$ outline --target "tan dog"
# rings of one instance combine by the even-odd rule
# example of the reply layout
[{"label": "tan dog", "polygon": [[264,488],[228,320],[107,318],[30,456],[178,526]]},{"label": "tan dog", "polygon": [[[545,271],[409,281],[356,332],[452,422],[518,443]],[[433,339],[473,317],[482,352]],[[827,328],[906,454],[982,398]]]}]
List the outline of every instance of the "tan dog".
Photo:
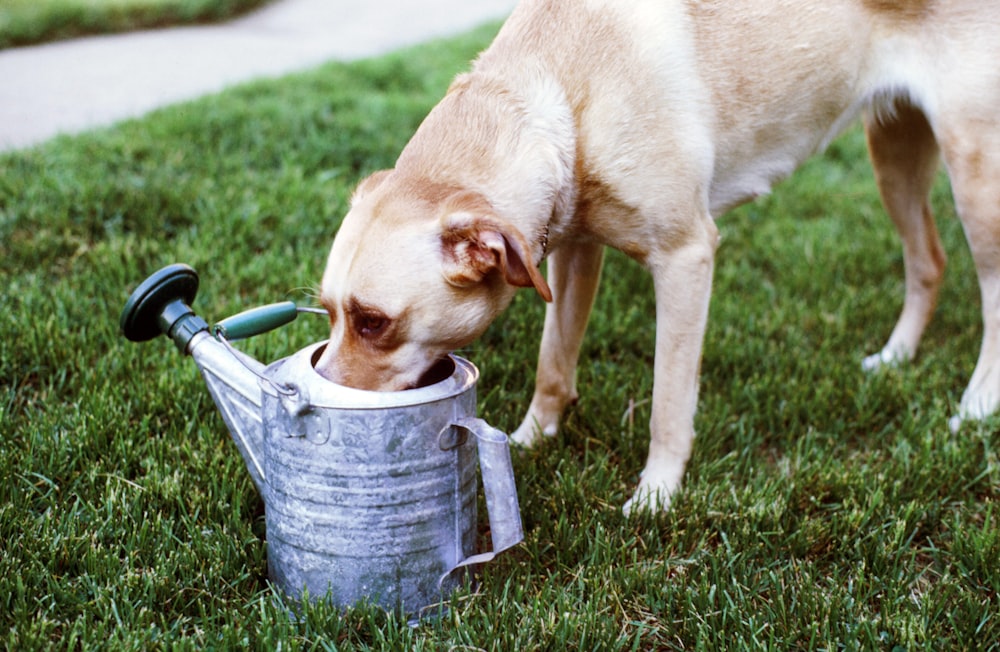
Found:
[{"label": "tan dog", "polygon": [[[533,287],[548,301],[534,397],[514,440],[526,445],[556,432],[562,410],[576,399],[575,376],[578,354],[598,282],[604,245],[620,249],[647,267],[654,277],[657,311],[655,365],[650,449],[639,487],[627,507],[667,505],[691,452],[700,360],[717,242],[716,216],[770,189],[863,112],[879,190],[904,244],[906,291],[902,314],[884,349],[864,361],[866,369],[911,358],[935,305],[945,259],[926,199],[942,153],[981,283],[985,329],[981,354],[956,418],[982,418],[1000,406],[1000,3],[982,0],[523,0],[495,40],[424,121],[391,170],[377,173],[360,184],[331,251],[322,286],[322,301],[331,314],[331,338],[318,367],[330,379],[356,387],[384,390],[411,387],[440,356],[472,342],[509,303],[518,287]],[[537,267],[548,256],[548,284]]]}]

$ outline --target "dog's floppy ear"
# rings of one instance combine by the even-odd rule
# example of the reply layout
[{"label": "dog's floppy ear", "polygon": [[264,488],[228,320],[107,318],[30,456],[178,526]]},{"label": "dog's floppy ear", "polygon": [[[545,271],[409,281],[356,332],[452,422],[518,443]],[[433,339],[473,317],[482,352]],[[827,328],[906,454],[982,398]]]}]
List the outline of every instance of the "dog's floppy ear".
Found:
[{"label": "dog's floppy ear", "polygon": [[511,285],[521,287],[533,287],[546,302],[552,301],[552,293],[540,271],[533,262],[528,244],[520,231],[495,215],[485,198],[473,192],[460,192],[445,201],[446,209],[441,219],[441,237],[444,265],[444,274],[449,283],[461,287],[465,287],[481,282],[489,273],[496,271]]}]

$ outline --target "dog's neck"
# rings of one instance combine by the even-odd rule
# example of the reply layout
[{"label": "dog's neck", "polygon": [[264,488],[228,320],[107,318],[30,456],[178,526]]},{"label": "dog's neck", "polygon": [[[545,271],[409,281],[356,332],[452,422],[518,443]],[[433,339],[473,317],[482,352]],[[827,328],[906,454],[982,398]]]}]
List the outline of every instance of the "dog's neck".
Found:
[{"label": "dog's neck", "polygon": [[436,182],[480,193],[486,198],[500,217],[519,229],[533,248],[534,259],[539,262],[556,246],[571,216],[576,200],[575,166],[576,150],[576,130],[572,112],[560,86],[540,73],[523,70],[505,72],[501,75],[476,71],[457,78],[446,97],[428,116],[397,161],[397,169],[406,168]]},{"label": "dog's neck", "polygon": [[557,243],[572,217],[577,197],[575,173],[577,150],[576,126],[574,116],[562,87],[553,79],[528,67],[517,71],[504,71],[504,76],[492,78],[484,74],[484,86],[492,88],[498,99],[509,103],[508,110],[516,116],[514,137],[507,143],[500,143],[500,148],[509,147],[509,153],[497,175],[498,189],[491,199],[500,214],[506,216],[522,231],[535,248],[536,262],[540,263]]}]

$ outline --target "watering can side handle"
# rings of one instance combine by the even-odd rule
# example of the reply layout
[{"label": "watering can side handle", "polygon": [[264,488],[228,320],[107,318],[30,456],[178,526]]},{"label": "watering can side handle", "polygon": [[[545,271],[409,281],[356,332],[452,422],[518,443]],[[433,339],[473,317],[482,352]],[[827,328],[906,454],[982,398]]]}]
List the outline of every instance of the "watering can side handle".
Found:
[{"label": "watering can side handle", "polygon": [[507,435],[479,418],[470,417],[457,420],[453,425],[468,431],[476,436],[480,467],[492,537],[492,551],[474,555],[461,561],[455,568],[484,563],[492,560],[500,553],[523,541],[523,532],[508,439]]}]

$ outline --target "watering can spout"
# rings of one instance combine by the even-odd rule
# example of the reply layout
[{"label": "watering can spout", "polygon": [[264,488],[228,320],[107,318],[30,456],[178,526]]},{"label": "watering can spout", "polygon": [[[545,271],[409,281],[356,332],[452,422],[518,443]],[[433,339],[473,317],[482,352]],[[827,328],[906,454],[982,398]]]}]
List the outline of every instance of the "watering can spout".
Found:
[{"label": "watering can spout", "polygon": [[[225,344],[210,331],[208,324],[189,307],[196,295],[200,279],[195,270],[185,264],[174,264],[159,270],[138,286],[127,301],[120,318],[121,332],[131,341],[142,342],[163,334],[172,339],[180,351],[191,356],[195,361],[258,490],[266,499],[267,489],[262,450],[263,431],[260,388],[257,382],[265,367],[262,363]],[[228,334],[224,323],[215,329],[236,338],[244,335],[247,319],[232,318]],[[289,309],[282,303],[280,319],[269,326],[274,327],[288,321]],[[294,318],[294,304],[287,303],[292,306],[291,318]]]},{"label": "watering can spout", "polygon": [[265,365],[239,351],[224,346],[205,331],[200,334],[192,344],[190,353],[196,362],[212,397],[235,443],[258,490],[267,502],[268,486],[263,461],[263,424],[261,414],[261,392],[257,380]]}]

